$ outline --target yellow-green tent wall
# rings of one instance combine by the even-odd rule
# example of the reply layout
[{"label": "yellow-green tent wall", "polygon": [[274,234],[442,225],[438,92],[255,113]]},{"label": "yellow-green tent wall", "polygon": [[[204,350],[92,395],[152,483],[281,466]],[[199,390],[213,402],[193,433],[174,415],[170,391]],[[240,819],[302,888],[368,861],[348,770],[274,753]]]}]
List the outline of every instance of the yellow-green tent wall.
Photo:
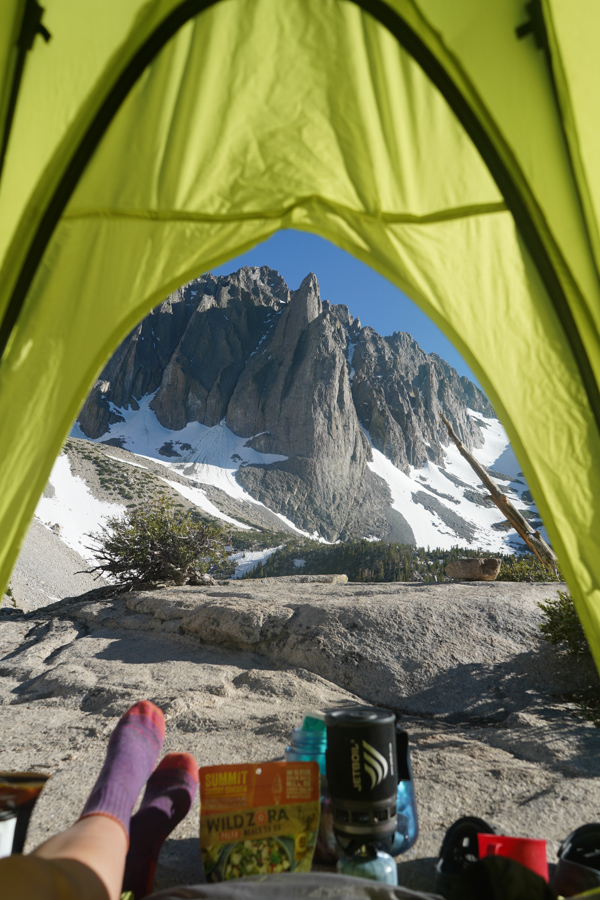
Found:
[{"label": "yellow-green tent wall", "polygon": [[120,340],[147,311],[181,283],[249,248],[282,227],[315,231],[370,264],[418,302],[459,348],[486,390],[511,438],[544,519],[596,657],[600,662],[600,313],[599,256],[600,152],[596,57],[600,39],[600,10],[592,0],[538,0],[530,4],[509,0],[164,0],[46,1],[42,20],[51,40],[34,35],[30,51],[19,50],[34,1],[4,0],[0,13],[0,130],[6,150],[0,181],[0,580],[4,586],[56,455],[94,379]]}]

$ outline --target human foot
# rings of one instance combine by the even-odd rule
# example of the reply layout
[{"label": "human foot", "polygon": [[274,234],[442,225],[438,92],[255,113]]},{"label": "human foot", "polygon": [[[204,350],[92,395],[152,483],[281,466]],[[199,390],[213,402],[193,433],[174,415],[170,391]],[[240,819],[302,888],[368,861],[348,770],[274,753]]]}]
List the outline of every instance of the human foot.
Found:
[{"label": "human foot", "polygon": [[114,819],[122,825],[128,837],[132,811],[141,790],[151,773],[163,744],[165,733],[164,717],[162,711],[150,701],[144,700],[136,704],[122,716],[110,737],[105,762],[79,818],[95,815],[103,815]]},{"label": "human foot", "polygon": [[132,892],[136,900],[147,896],[152,889],[160,849],[166,838],[187,814],[193,802],[198,787],[198,765],[190,754],[172,754],[166,755],[148,780],[140,809],[131,819],[130,834],[130,844],[123,883],[123,890]]}]

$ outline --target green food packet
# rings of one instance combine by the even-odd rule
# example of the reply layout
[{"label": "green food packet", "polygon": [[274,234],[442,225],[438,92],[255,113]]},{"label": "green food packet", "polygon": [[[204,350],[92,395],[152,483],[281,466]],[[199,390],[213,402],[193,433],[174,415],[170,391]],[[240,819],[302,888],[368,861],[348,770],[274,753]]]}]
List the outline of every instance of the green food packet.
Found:
[{"label": "green food packet", "polygon": [[255,875],[266,875],[284,872],[310,872],[319,824],[320,806],[320,780],[318,763],[311,761],[290,761],[204,767],[200,769],[201,814],[200,829],[202,859],[207,881],[220,881]]}]

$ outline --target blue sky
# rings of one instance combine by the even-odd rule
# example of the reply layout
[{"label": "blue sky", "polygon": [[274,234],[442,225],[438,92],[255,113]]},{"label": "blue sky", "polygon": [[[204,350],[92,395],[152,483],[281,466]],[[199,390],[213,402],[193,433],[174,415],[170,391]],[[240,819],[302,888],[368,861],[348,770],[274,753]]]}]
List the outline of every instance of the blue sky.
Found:
[{"label": "blue sky", "polygon": [[281,231],[249,252],[233,259],[212,272],[221,275],[229,274],[244,265],[258,266],[266,265],[280,273],[291,289],[296,289],[307,274],[312,270],[318,278],[322,299],[347,305],[352,315],[359,318],[363,326],[369,325],[384,336],[396,331],[405,331],[411,334],[420,346],[428,353],[436,352],[460,373],[477,381],[459,353],[432,321],[404,294],[380,275],[358,260],[316,235],[289,230]]}]

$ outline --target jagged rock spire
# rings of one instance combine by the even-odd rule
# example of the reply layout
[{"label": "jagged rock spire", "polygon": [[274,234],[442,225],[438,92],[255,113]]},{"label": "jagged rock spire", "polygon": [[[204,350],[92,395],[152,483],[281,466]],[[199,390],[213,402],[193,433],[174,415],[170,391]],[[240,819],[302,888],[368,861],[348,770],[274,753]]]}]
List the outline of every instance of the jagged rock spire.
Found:
[{"label": "jagged rock spire", "polygon": [[285,461],[267,465],[248,465],[239,469],[236,476],[250,494],[310,533],[316,531],[329,540],[371,534],[411,544],[413,532],[399,511],[391,506],[389,489],[368,467],[372,453],[364,431],[368,431],[373,445],[405,472],[429,459],[443,465],[446,430],[437,422],[441,402],[459,437],[468,447],[480,445],[481,434],[466,412],[467,406],[494,415],[485,395],[436,356],[428,356],[408,335],[399,332],[385,339],[352,317],[346,307],[321,303],[318,280],[312,271],[291,293],[279,273],[265,267],[245,267],[229,276],[203,275],[173,294],[130,333],[106,368],[78,418],[84,434],[98,439],[120,418],[113,407],[135,407],[143,395],[154,394],[151,406],[162,426],[176,431],[195,421],[211,427],[223,421],[256,451],[288,457]]}]

